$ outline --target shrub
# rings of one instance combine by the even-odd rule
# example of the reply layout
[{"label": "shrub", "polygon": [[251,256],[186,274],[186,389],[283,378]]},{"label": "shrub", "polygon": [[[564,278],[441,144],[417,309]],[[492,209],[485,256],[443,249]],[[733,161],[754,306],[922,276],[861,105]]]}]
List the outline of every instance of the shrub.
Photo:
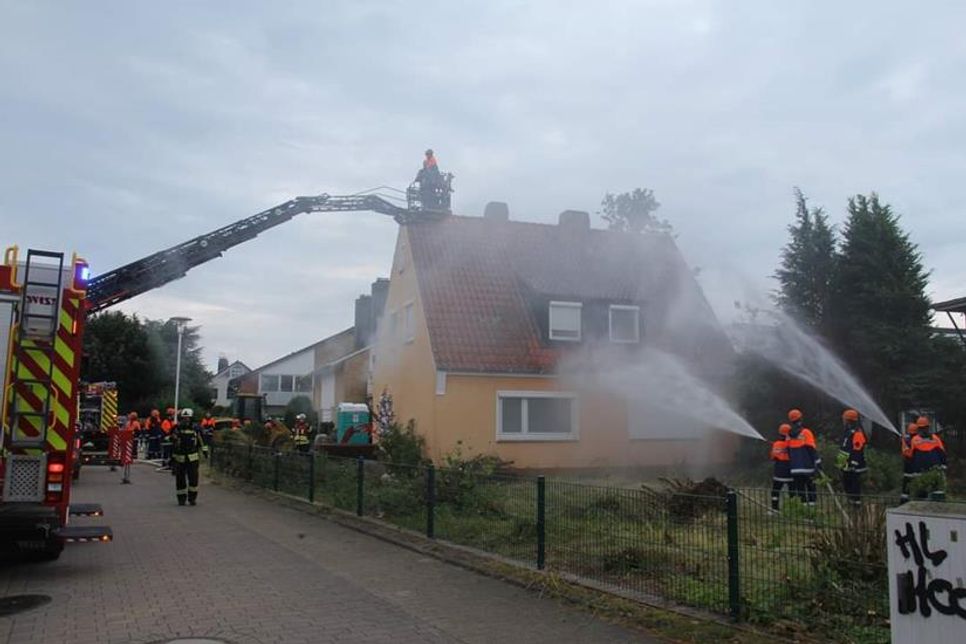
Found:
[{"label": "shrub", "polygon": [[437,475],[437,498],[442,503],[449,503],[457,510],[481,509],[494,510],[492,499],[487,499],[485,491],[478,485],[481,480],[491,476],[499,469],[507,467],[510,463],[492,455],[478,455],[468,458],[463,454],[462,441],[457,441],[455,448],[443,457],[443,466]]},{"label": "shrub", "polygon": [[310,427],[315,427],[318,420],[317,414],[313,407],[311,399],[304,395],[300,395],[292,398],[287,404],[284,410],[283,419],[286,426],[290,427],[294,427],[297,414],[306,414],[306,419]]},{"label": "shrub", "polygon": [[946,478],[943,470],[935,468],[921,474],[912,480],[910,487],[910,493],[913,498],[926,499],[933,491],[945,491],[946,485]]},{"label": "shrub", "polygon": [[813,567],[822,577],[836,578],[841,581],[873,582],[881,580],[887,565],[886,534],[886,518],[884,506],[871,502],[851,511],[848,525],[838,528],[830,528],[817,531],[811,546],[810,560]]},{"label": "shrub", "polygon": [[[429,461],[425,455],[425,438],[415,432],[415,420],[410,419],[404,427],[396,423],[391,424],[380,436],[377,446],[379,459],[387,464],[394,473],[401,474],[407,471],[415,472],[418,466],[428,465]],[[400,466],[395,468],[390,467],[393,465]]]}]

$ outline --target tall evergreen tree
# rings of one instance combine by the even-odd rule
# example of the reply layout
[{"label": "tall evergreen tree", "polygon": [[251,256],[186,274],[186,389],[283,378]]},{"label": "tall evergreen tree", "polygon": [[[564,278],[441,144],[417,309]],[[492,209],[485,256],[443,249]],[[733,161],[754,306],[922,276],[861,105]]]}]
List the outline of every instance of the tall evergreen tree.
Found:
[{"label": "tall evergreen tree", "polygon": [[775,299],[786,312],[805,322],[807,326],[819,331],[824,330],[824,324],[828,309],[836,256],[835,247],[835,234],[822,208],[809,208],[805,197],[799,188],[795,188],[796,209],[795,222],[787,228],[791,239],[781,253],[781,265],[774,275],[781,285]]},{"label": "tall evergreen tree", "polygon": [[899,225],[899,218],[888,204],[883,204],[876,193],[869,196],[857,195],[849,200],[849,215],[842,234],[842,242],[834,276],[829,321],[835,345],[864,381],[874,387],[876,396],[893,410],[912,404],[919,404],[921,375],[930,356],[930,304],[925,292],[928,276],[917,247]]}]

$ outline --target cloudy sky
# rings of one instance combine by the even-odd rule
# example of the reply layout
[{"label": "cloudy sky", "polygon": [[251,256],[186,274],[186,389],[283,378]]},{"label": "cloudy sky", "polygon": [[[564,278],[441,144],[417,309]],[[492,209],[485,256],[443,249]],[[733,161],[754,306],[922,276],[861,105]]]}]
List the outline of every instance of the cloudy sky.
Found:
[{"label": "cloudy sky", "polygon": [[[793,211],[792,188],[796,185],[840,222],[848,195],[875,190],[898,210],[932,273],[930,294],[938,300],[966,294],[966,84],[966,10],[960,3],[838,2],[504,2],[131,2],[65,3],[0,0],[0,244],[80,251],[100,273],[296,196],[321,193],[348,194],[384,184],[402,188],[412,179],[425,147],[435,147],[442,169],[457,173],[455,210],[477,216],[489,200],[508,201],[512,218],[551,222],[566,207],[594,211],[604,193],[651,187],[714,302],[727,304],[737,289],[767,289]],[[352,299],[388,270],[397,226],[388,218],[369,213],[303,215],[121,308],[156,319],[185,314],[200,324],[210,366],[221,353],[254,366],[352,325]]]}]

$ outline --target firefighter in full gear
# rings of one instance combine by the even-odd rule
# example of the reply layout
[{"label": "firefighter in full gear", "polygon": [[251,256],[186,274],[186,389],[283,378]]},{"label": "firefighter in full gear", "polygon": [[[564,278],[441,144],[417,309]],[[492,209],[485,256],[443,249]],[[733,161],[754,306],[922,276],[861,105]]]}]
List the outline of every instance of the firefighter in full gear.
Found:
[{"label": "firefighter in full gear", "polygon": [[861,505],[861,477],[867,470],[865,455],[864,451],[867,443],[867,438],[859,421],[860,417],[857,411],[853,409],[846,409],[842,415],[844,434],[836,460],[836,464],[842,472],[842,483],[848,499],[851,504],[855,506]]},{"label": "firefighter in full gear", "polygon": [[933,470],[945,471],[947,462],[945,448],[941,438],[936,434],[932,432],[930,421],[926,416],[920,416],[916,422],[918,432],[911,439],[909,443],[908,454],[911,460],[912,476],[917,477]]},{"label": "firefighter in full gear", "polygon": [[790,459],[788,449],[788,437],[792,427],[788,424],[780,424],[779,429],[779,438],[772,443],[770,458],[774,462],[773,481],[771,493],[771,508],[775,513],[779,510],[781,491],[786,485],[790,488],[793,481],[790,470]]},{"label": "firefighter in full gear", "polygon": [[914,421],[907,425],[906,429],[901,438],[901,451],[903,463],[903,476],[900,502],[903,503],[909,501],[909,488],[912,481],[916,476],[913,470],[911,444],[912,438],[918,433],[918,426]]},{"label": "firefighter in full gear", "polygon": [[821,460],[812,431],[804,426],[802,412],[797,409],[793,409],[788,412],[788,418],[791,429],[789,433],[788,444],[790,471],[793,480],[792,485],[792,494],[797,497],[807,506],[812,507],[816,506],[816,492],[815,477],[820,471]]},{"label": "firefighter in full gear", "polygon": [[147,440],[147,458],[151,460],[159,459],[161,456],[161,443],[163,435],[162,426],[162,421],[159,410],[153,409],[148,419]]},{"label": "firefighter in full gear", "polygon": [[186,502],[193,506],[197,503],[200,461],[203,455],[207,455],[207,448],[204,444],[200,431],[195,427],[193,420],[193,409],[187,408],[181,410],[178,426],[172,431],[172,450],[171,457],[174,470],[176,485],[176,493],[178,504],[183,506]]},{"label": "firefighter in full gear", "polygon": [[425,150],[425,158],[423,162],[422,167],[418,172],[415,180],[419,185],[420,197],[423,207],[428,209],[440,207],[439,199],[436,193],[437,188],[441,186],[442,182],[442,176],[439,170],[437,162],[432,149]]},{"label": "firefighter in full gear", "polygon": [[305,452],[309,451],[310,441],[310,430],[304,413],[301,413],[296,416],[295,424],[293,430],[293,440],[296,451]]}]

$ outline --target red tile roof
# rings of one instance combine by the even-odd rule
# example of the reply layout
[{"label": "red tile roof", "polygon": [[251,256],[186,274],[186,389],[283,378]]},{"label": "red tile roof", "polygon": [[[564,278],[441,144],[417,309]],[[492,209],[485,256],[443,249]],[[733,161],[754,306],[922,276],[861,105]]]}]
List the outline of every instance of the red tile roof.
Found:
[{"label": "red tile roof", "polygon": [[658,341],[660,328],[668,328],[667,310],[671,295],[686,292],[713,317],[693,277],[670,237],[663,235],[640,235],[516,221],[502,222],[474,217],[452,216],[438,222],[411,224],[407,227],[410,245],[437,368],[446,371],[516,373],[552,373],[561,354],[560,343],[546,342],[536,315],[547,315],[546,307],[532,307],[532,302],[556,299],[583,301],[640,302],[648,308],[646,334]]}]

